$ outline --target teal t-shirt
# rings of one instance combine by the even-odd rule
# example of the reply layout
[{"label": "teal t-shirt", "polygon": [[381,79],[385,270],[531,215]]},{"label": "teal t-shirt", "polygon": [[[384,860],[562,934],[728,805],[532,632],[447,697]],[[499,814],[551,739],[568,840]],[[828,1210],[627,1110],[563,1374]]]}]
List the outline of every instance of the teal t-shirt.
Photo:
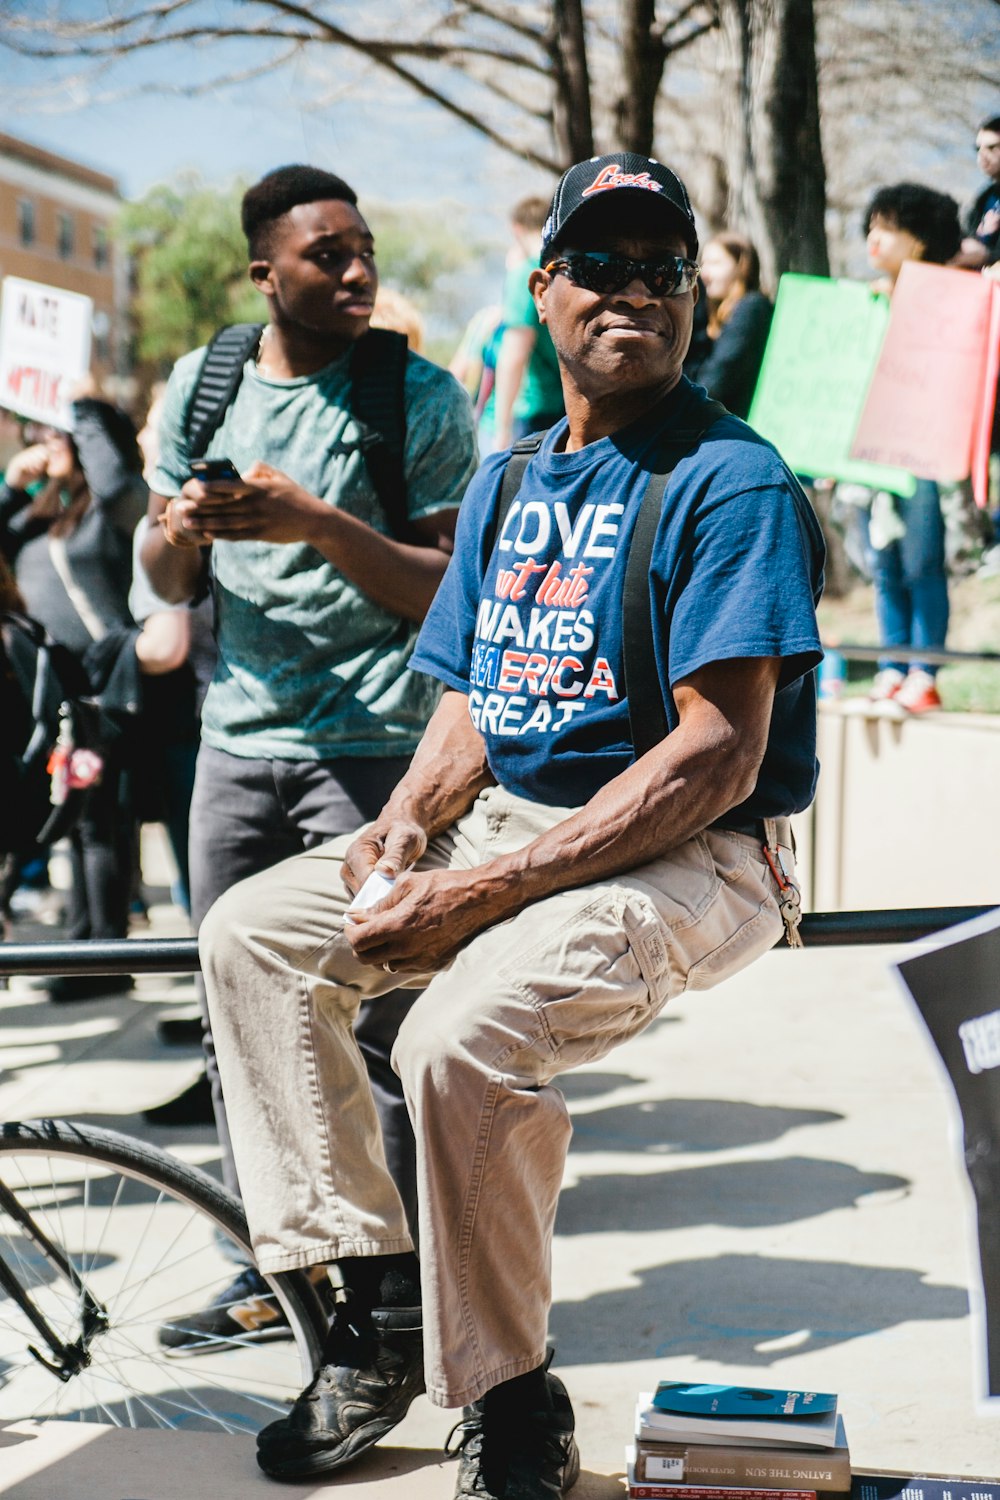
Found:
[{"label": "teal t-shirt", "polygon": [[[208,745],[244,758],[301,760],[409,754],[414,750],[441,691],[437,683],[407,669],[419,627],[381,608],[310,545],[249,542],[215,542],[212,551],[219,662],[202,711],[202,735]],[[360,445],[361,432],[350,411],[349,352],[314,374],[286,381],[266,377],[249,361],[237,394],[206,450],[209,457],[229,457],[242,473],[259,459],[287,474],[312,494],[387,534],[389,527],[371,483]],[[467,394],[448,372],[411,353],[405,374],[407,501],[412,520],[458,506],[477,464],[473,417]],[[183,419],[205,351],[197,350],[178,361],[170,378],[161,419],[159,461],[150,479],[151,490],[172,498],[190,475]]]},{"label": "teal t-shirt", "polygon": [[538,267],[538,258],[525,261],[507,272],[504,287],[502,321],[503,327],[527,327],[536,329],[537,335],[513,410],[515,420],[529,422],[540,416],[563,410],[563,396],[557,356],[548,329],[540,324],[533,298],[528,286],[529,273]]}]

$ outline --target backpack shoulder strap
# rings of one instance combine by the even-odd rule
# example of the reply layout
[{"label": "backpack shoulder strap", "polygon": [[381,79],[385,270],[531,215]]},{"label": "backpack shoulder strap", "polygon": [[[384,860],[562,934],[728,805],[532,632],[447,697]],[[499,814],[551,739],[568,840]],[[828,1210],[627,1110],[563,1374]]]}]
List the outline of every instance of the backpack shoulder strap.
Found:
[{"label": "backpack shoulder strap", "polygon": [[190,458],[198,458],[203,456],[213,435],[220,425],[242,381],[245,363],[259,343],[263,328],[262,324],[233,324],[221,328],[210,341],[186,412],[185,423]]},{"label": "backpack shoulder strap", "polygon": [[720,403],[709,398],[692,426],[669,433],[659,450],[644,493],[631,538],[623,586],[622,619],[624,675],[631,734],[636,760],[663,740],[670,731],[656,659],[649,581],[649,572],[667,484],[677,463],[695,448],[710,426],[728,410]]},{"label": "backpack shoulder strap", "polygon": [[493,530],[485,547],[482,565],[484,570],[501,534],[512,505],[520,490],[525,471],[532,457],[539,451],[546,434],[544,430],[518,439],[512,446],[503,472]]},{"label": "backpack shoulder strap", "polygon": [[420,542],[408,516],[405,465],[406,414],[405,399],[405,379],[408,355],[406,334],[384,329],[371,329],[353,345],[351,357],[351,407],[354,418],[367,432],[363,452],[370,479],[389,523],[391,533],[399,540]]}]

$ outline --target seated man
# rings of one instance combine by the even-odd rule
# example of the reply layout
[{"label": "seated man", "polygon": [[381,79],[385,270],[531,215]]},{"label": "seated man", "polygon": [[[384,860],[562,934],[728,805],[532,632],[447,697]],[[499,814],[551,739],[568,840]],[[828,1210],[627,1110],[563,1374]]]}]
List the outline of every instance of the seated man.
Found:
[{"label": "seated man", "polygon": [[[443,681],[446,691],[410,767],[376,821],[360,834],[300,855],[236,887],[213,908],[200,933],[209,998],[254,1249],[265,1273],[337,1262],[345,1290],[317,1375],[288,1415],[259,1434],[258,1461],[272,1478],[307,1479],[344,1466],[398,1423],[419,1391],[441,1406],[467,1405],[457,1494],[506,1500],[549,1500],[572,1485],[579,1467],[568,1394],[546,1367],[551,1237],[571,1124],[555,1078],[646,1028],[673,994],[710,987],[769,949],[796,919],[787,816],[809,805],[815,786],[815,674],[823,541],[796,481],[771,446],[681,378],[691,328],[698,238],[684,185],[662,164],[626,152],[573,166],[558,186],[531,290],[560,357],[568,415],[542,440],[496,533],[507,455],[494,455],[474,478],[460,512],[455,554],[421,633],[413,665]],[[419,1269],[398,1192],[386,1168],[368,1081],[351,1029],[356,1012],[400,984],[419,991],[392,1053],[418,1138]],[[626,560],[647,491],[658,496],[640,592],[654,692],[627,700],[622,615]],[[388,896],[346,916],[351,898],[374,869],[396,879]],[[658,711],[664,728],[639,752]]]}]

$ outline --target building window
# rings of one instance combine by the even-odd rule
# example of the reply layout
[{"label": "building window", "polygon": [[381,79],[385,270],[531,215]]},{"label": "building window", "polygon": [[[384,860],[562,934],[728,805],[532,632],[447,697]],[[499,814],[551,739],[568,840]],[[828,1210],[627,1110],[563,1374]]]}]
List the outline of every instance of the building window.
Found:
[{"label": "building window", "polygon": [[93,232],[93,260],[95,268],[100,269],[106,268],[109,262],[109,243],[107,229],[102,226],[95,226]]},{"label": "building window", "polygon": [[93,313],[92,326],[93,341],[92,348],[93,357],[99,362],[105,364],[109,362],[111,349],[110,343],[111,319],[105,311],[98,309]]},{"label": "building window", "polygon": [[75,246],[75,230],[73,216],[66,212],[59,212],[57,219],[57,247],[60,258],[68,259],[73,255]]},{"label": "building window", "polygon": [[30,199],[19,199],[17,204],[18,230],[21,245],[27,247],[34,243],[36,234],[35,205]]}]

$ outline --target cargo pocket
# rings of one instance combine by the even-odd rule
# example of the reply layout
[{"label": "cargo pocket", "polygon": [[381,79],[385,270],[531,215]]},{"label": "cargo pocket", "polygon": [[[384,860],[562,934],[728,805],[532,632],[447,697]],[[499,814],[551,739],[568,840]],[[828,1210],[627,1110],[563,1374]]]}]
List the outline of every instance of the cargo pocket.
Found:
[{"label": "cargo pocket", "polygon": [[709,830],[704,837],[706,845],[713,857],[720,882],[716,897],[696,927],[683,932],[685,946],[690,945],[685,989],[691,991],[707,990],[731,976],[773,947],[783,934],[783,925],[771,875],[763,861],[737,836]]},{"label": "cargo pocket", "polygon": [[647,987],[651,1012],[654,1016],[672,995],[683,989],[683,978],[671,960],[671,934],[651,901],[640,894],[632,892],[627,897],[623,914],[623,924],[630,948]]}]

